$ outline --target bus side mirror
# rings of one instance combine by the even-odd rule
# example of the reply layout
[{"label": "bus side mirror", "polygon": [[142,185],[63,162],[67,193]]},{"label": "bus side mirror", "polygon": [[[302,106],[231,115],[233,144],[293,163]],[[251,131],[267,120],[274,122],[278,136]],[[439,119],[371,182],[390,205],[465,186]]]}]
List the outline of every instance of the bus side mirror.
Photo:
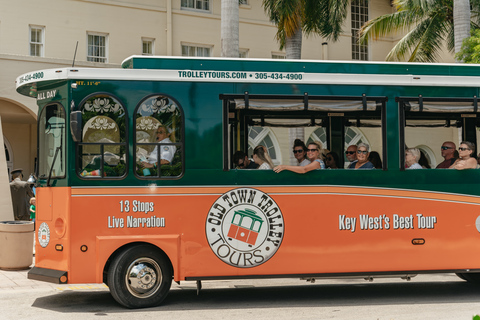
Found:
[{"label": "bus side mirror", "polygon": [[82,115],[81,111],[72,111],[70,114],[70,129],[72,138],[74,142],[81,142],[82,136]]}]

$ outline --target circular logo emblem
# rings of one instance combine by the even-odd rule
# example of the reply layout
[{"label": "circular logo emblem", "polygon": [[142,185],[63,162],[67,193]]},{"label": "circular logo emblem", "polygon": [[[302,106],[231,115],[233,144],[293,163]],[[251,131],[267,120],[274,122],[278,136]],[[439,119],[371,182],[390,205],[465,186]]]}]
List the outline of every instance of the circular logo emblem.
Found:
[{"label": "circular logo emblem", "polygon": [[258,266],[269,260],[276,252],[281,245],[284,233],[284,220],[280,209],[273,199],[267,194],[253,188],[239,188],[230,191],[219,197],[211,207],[207,217],[206,226],[206,236],[212,251],[224,262],[234,267],[247,268]]},{"label": "circular logo emblem", "polygon": [[50,231],[49,227],[47,223],[43,222],[40,226],[38,230],[38,240],[40,245],[44,248],[49,244],[50,238]]}]

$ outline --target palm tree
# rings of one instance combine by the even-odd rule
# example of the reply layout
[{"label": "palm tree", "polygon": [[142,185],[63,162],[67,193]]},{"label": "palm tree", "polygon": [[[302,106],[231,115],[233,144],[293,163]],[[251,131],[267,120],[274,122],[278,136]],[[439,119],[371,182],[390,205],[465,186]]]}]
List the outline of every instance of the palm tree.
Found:
[{"label": "palm tree", "polygon": [[221,0],[221,57],[230,57],[239,58],[239,0]]},{"label": "palm tree", "polygon": [[456,55],[461,49],[463,40],[470,36],[470,22],[471,18],[470,9],[470,0],[454,0],[453,10],[454,26],[455,50]]},{"label": "palm tree", "polygon": [[[286,48],[286,59],[301,59],[302,33],[305,32],[305,34],[316,33],[333,40],[337,40],[340,33],[343,22],[347,14],[347,7],[350,0],[263,0],[263,6],[270,18],[277,26],[277,32],[276,37],[280,44],[280,49]],[[293,143],[296,138],[305,140],[304,128],[290,128],[289,133],[290,147],[293,147]],[[290,161],[292,164],[297,163],[291,152]]]},{"label": "palm tree", "polygon": [[340,33],[342,25],[347,13],[347,7],[350,0],[263,0],[263,8],[277,27],[277,32],[276,37],[280,44],[280,49],[286,48],[287,59],[300,59],[301,55],[302,33],[308,34],[312,33],[316,33],[333,40],[337,40]]},{"label": "palm tree", "polygon": [[[377,40],[378,38],[399,32],[405,34],[387,55],[386,60],[394,60],[401,61],[406,59],[411,62],[433,62],[437,60],[442,44],[446,44],[447,49],[452,53],[455,47],[454,20],[454,1],[458,9],[465,11],[469,9],[468,0],[394,0],[394,4],[396,12],[378,17],[367,22],[362,28],[360,35],[360,43],[366,43],[370,40]],[[479,16],[480,0],[472,0],[472,19],[468,18],[472,27],[478,27],[479,23]],[[457,40],[461,42],[464,37],[469,37],[467,32],[462,36],[457,36]],[[457,6],[459,2],[463,2],[463,6],[461,4]]]}]

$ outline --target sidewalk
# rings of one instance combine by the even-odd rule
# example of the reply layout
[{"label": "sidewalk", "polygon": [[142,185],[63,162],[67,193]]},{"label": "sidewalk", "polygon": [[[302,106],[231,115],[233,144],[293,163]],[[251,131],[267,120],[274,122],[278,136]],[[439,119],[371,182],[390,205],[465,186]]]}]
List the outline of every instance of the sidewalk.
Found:
[{"label": "sidewalk", "polygon": [[86,289],[108,289],[107,285],[101,284],[89,284],[81,285],[59,284],[27,279],[27,275],[28,271],[34,266],[35,260],[35,255],[33,258],[33,263],[29,269],[16,271],[4,270],[0,269],[0,290],[24,290],[37,289],[57,291],[67,290]]}]

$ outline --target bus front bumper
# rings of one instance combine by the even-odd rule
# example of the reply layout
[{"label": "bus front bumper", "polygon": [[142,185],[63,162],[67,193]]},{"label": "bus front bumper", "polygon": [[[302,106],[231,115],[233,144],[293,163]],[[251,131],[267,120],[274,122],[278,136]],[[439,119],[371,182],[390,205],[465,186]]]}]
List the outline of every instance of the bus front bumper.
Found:
[{"label": "bus front bumper", "polygon": [[41,281],[59,284],[64,284],[68,282],[68,272],[59,270],[50,269],[35,267],[28,272],[28,279],[36,280]]}]

